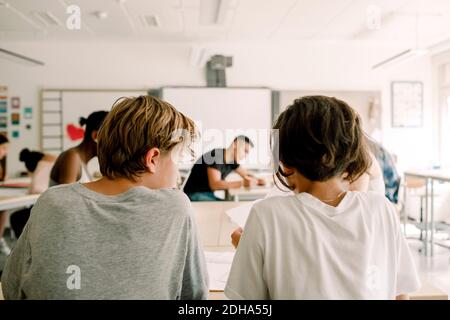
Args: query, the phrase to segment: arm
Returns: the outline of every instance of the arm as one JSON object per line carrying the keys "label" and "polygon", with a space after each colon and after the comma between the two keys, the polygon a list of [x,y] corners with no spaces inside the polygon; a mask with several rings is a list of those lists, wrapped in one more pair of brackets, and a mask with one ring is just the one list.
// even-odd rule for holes
{"label": "arm", "polygon": [[29,255],[30,257],[31,251],[29,241],[29,230],[31,222],[30,220],[26,225],[21,235],[6,262],[1,279],[1,282],[3,294],[6,300],[17,300],[26,298],[22,288],[23,278],[25,275],[27,269],[27,265],[30,261]]}
{"label": "arm", "polygon": [[264,279],[264,253],[265,233],[253,207],[247,222],[234,258],[227,284],[225,290],[225,294],[228,298],[233,299],[262,300],[270,298],[267,285]]}
{"label": "arm", "polygon": [[396,298],[396,300],[410,300],[410,298],[408,294],[400,294],[402,295],[398,295]]}
{"label": "arm", "polygon": [[211,190],[224,190],[232,188],[238,188],[242,187],[243,183],[242,181],[233,181],[233,182],[222,180],[220,171],[214,168],[208,166],[207,170],[209,186],[210,186]]}
{"label": "arm", "polygon": [[235,172],[239,174],[244,180],[244,185],[247,186],[251,186],[253,181],[255,183],[256,183],[259,185],[265,185],[265,180],[261,178],[257,178],[254,174],[250,173],[244,168],[241,166],[239,166],[239,167],[235,169]]}
{"label": "arm", "polygon": [[209,292],[207,272],[204,254],[197,237],[197,232],[195,223],[190,216],[187,225],[187,247],[186,260],[183,274],[183,278],[180,298],[183,300],[206,300]]}

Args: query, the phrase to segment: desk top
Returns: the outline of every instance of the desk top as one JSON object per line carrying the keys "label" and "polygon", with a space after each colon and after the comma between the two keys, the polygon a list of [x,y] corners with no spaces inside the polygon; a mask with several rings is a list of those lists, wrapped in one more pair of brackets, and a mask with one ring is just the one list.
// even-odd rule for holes
{"label": "desk top", "polygon": [[263,196],[269,193],[273,188],[273,186],[269,185],[271,186],[257,186],[250,188],[245,187],[229,189],[228,191],[231,196],[235,196],[256,195],[261,195]]}
{"label": "desk top", "polygon": [[412,176],[422,178],[429,178],[443,181],[450,182],[450,168],[445,168],[447,169],[438,169],[418,170],[406,170],[404,174],[408,176]]}
{"label": "desk top", "polygon": [[40,195],[38,194],[35,194],[31,195],[18,195],[14,196],[10,195],[1,195],[0,198],[0,211],[19,208],[33,205],[36,202]]}

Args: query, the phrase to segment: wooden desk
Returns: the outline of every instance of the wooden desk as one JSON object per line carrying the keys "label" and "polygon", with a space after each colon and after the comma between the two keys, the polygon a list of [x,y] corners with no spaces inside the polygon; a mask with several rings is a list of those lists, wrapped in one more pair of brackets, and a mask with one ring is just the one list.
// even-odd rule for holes
{"label": "wooden desk", "polygon": [[415,292],[410,294],[410,299],[413,300],[448,300],[448,294],[437,288],[428,283],[429,282],[424,281],[423,283],[422,281],[422,288]]}

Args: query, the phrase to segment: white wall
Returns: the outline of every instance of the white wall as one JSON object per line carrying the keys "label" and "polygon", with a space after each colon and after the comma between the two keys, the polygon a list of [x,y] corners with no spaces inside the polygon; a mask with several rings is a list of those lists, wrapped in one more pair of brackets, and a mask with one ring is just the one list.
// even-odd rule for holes
{"label": "white wall", "polygon": [[[426,126],[422,129],[407,130],[390,128],[390,80],[418,80],[424,82],[425,94],[425,107],[430,111],[432,107],[431,90],[431,66],[430,59],[425,57],[387,71],[375,72],[370,69],[373,64],[399,51],[397,48],[384,48],[343,44],[302,44],[292,43],[215,44],[208,45],[219,53],[232,54],[234,58],[234,66],[227,71],[228,86],[266,86],[281,90],[359,90],[382,91],[383,140],[387,147],[398,155],[401,164],[418,166],[428,164],[433,154],[430,142],[431,120],[426,117]],[[41,60],[47,64],[43,67],[22,66],[0,58],[0,84],[9,85],[9,96],[21,96],[22,106],[31,105],[37,110],[39,88],[119,88],[128,89],[157,87],[165,85],[205,85],[204,69],[190,65],[190,44],[150,43],[94,43],[63,43],[11,42],[2,43],[1,47]],[[32,131],[21,130],[21,138],[13,141],[8,163],[10,175],[24,167],[15,161],[19,150],[23,147],[37,148],[39,144],[38,116],[36,112]]]}

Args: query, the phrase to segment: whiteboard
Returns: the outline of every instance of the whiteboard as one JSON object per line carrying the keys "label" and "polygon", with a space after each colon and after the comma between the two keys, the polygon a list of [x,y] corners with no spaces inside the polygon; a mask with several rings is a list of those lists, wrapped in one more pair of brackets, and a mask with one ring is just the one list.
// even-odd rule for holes
{"label": "whiteboard", "polygon": [[243,134],[247,136],[254,142],[256,146],[242,163],[248,167],[267,167],[270,163],[269,139],[272,122],[272,107],[271,90],[266,88],[226,88],[184,87],[166,87],[161,89],[162,99],[170,103],[180,111],[195,121],[200,130],[201,140],[195,147],[196,154],[204,153],[214,148],[226,148],[237,135]]}

